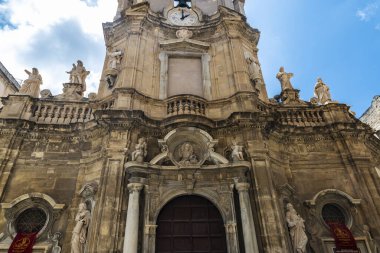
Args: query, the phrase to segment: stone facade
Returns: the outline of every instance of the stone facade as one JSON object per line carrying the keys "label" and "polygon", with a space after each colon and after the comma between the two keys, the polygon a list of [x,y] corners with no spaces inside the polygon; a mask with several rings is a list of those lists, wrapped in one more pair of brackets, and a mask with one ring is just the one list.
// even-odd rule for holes
{"label": "stone facade", "polygon": [[[18,82],[15,79],[8,71],[2,63],[0,61],[0,97],[5,97],[9,95],[9,94],[13,94],[17,92],[20,88],[20,86]],[[0,109],[3,105],[0,101]]]}
{"label": "stone facade", "polygon": [[371,106],[369,107],[365,113],[361,116],[360,120],[365,123],[369,125],[376,131],[378,136],[380,136],[380,96],[375,96],[373,99]]}
{"label": "stone facade", "polygon": [[[322,216],[325,205],[334,205],[341,211],[362,252],[376,252],[380,239],[380,141],[374,137],[371,129],[353,116],[345,104],[333,103],[320,104],[301,101],[299,91],[290,86],[284,88],[277,100],[268,98],[259,65],[257,44],[261,33],[247,25],[243,10],[244,1],[210,1],[193,6],[186,15],[198,15],[197,24],[190,26],[179,26],[169,21],[169,15],[176,15],[172,1],[158,1],[150,4],[144,1],[120,1],[115,22],[103,24],[107,53],[98,93],[83,99],[83,85],[74,81],[64,84],[64,93],[56,96],[43,89],[41,99],[21,94],[8,97],[0,116],[0,162],[1,229],[0,252],[5,252],[19,228],[18,218],[26,209],[36,207],[44,211],[48,217],[38,235],[35,252],[83,252],[107,253],[111,252],[144,253],[159,252],[157,237],[164,231],[157,224],[161,211],[174,199],[191,195],[201,196],[211,202],[219,211],[224,223],[226,248],[229,253],[244,252],[294,253],[293,239],[290,235],[287,207],[290,203],[304,222],[307,239],[306,252],[332,252],[334,241]],[[187,93],[168,97],[167,92],[171,85],[182,85],[181,79],[190,73],[184,65],[184,76],[179,75],[171,81],[170,59],[198,59],[202,68],[193,73],[201,76],[201,91],[186,87]],[[92,214],[84,232],[79,224],[81,212]],[[83,240],[76,240],[79,232]],[[214,3],[219,5],[212,11]]]}

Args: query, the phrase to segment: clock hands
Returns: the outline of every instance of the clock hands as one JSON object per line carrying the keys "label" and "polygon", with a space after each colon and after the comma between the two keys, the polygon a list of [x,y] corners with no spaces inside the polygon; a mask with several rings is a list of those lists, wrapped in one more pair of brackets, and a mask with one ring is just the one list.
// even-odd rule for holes
{"label": "clock hands", "polygon": [[183,16],[179,19],[183,20],[191,15],[189,14],[185,15],[184,12],[183,8],[181,13],[182,15]]}

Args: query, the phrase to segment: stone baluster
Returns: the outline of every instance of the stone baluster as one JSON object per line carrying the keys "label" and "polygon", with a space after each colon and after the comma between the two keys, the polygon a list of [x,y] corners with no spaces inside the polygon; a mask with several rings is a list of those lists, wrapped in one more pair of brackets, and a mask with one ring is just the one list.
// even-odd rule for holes
{"label": "stone baluster", "polygon": [[143,188],[143,185],[139,183],[128,183],[129,196],[127,216],[125,232],[123,251],[123,253],[137,253],[138,245],[138,237],[139,231],[138,233],[139,219],[139,198],[140,192]]}
{"label": "stone baluster", "polygon": [[240,206],[243,232],[245,251],[247,253],[259,253],[258,245],[256,235],[252,212],[249,195],[248,192],[250,185],[249,183],[236,183],[235,186],[239,194],[239,200]]}

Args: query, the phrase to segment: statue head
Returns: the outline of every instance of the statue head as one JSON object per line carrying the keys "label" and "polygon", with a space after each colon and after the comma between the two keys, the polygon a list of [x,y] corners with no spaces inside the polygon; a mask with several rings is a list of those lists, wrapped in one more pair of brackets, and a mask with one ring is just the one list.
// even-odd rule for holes
{"label": "statue head", "polygon": [[79,209],[78,207],[79,211],[80,212],[87,210],[87,205],[86,204],[82,202],[82,203],[79,204]]}
{"label": "statue head", "polygon": [[77,63],[78,66],[83,66],[83,62],[80,60],[78,60]]}
{"label": "statue head", "polygon": [[39,73],[38,69],[36,68],[32,68],[32,73],[36,75]]}
{"label": "statue head", "polygon": [[143,144],[145,141],[145,139],[146,138],[142,137],[138,139],[138,144]]}
{"label": "statue head", "polygon": [[284,72],[284,67],[282,65],[279,70],[280,72]]}
{"label": "statue head", "polygon": [[288,211],[293,210],[294,210],[294,208],[292,204],[290,203],[289,202],[286,206],[286,208]]}

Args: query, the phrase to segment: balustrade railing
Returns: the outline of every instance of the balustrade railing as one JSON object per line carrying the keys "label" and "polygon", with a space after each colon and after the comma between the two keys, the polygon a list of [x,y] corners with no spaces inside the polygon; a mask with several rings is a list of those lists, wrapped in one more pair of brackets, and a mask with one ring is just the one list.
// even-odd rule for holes
{"label": "balustrade railing", "polygon": [[326,122],[324,115],[324,111],[322,110],[303,110],[299,109],[297,110],[293,110],[281,111],[277,113],[278,117],[278,119],[282,124],[287,125],[309,126],[320,125]]}
{"label": "balustrade railing", "polygon": [[87,103],[73,103],[57,104],[53,102],[45,101],[39,101],[33,104],[29,108],[29,113],[31,113],[31,120],[41,123],[58,124],[66,124],[82,122],[86,122],[92,120],[93,118],[92,110]]}
{"label": "balustrade railing", "polygon": [[175,97],[168,100],[167,103],[167,112],[168,116],[181,115],[187,114],[202,115],[206,115],[206,111],[207,103],[202,99],[196,97],[190,96],[178,96],[180,97]]}

